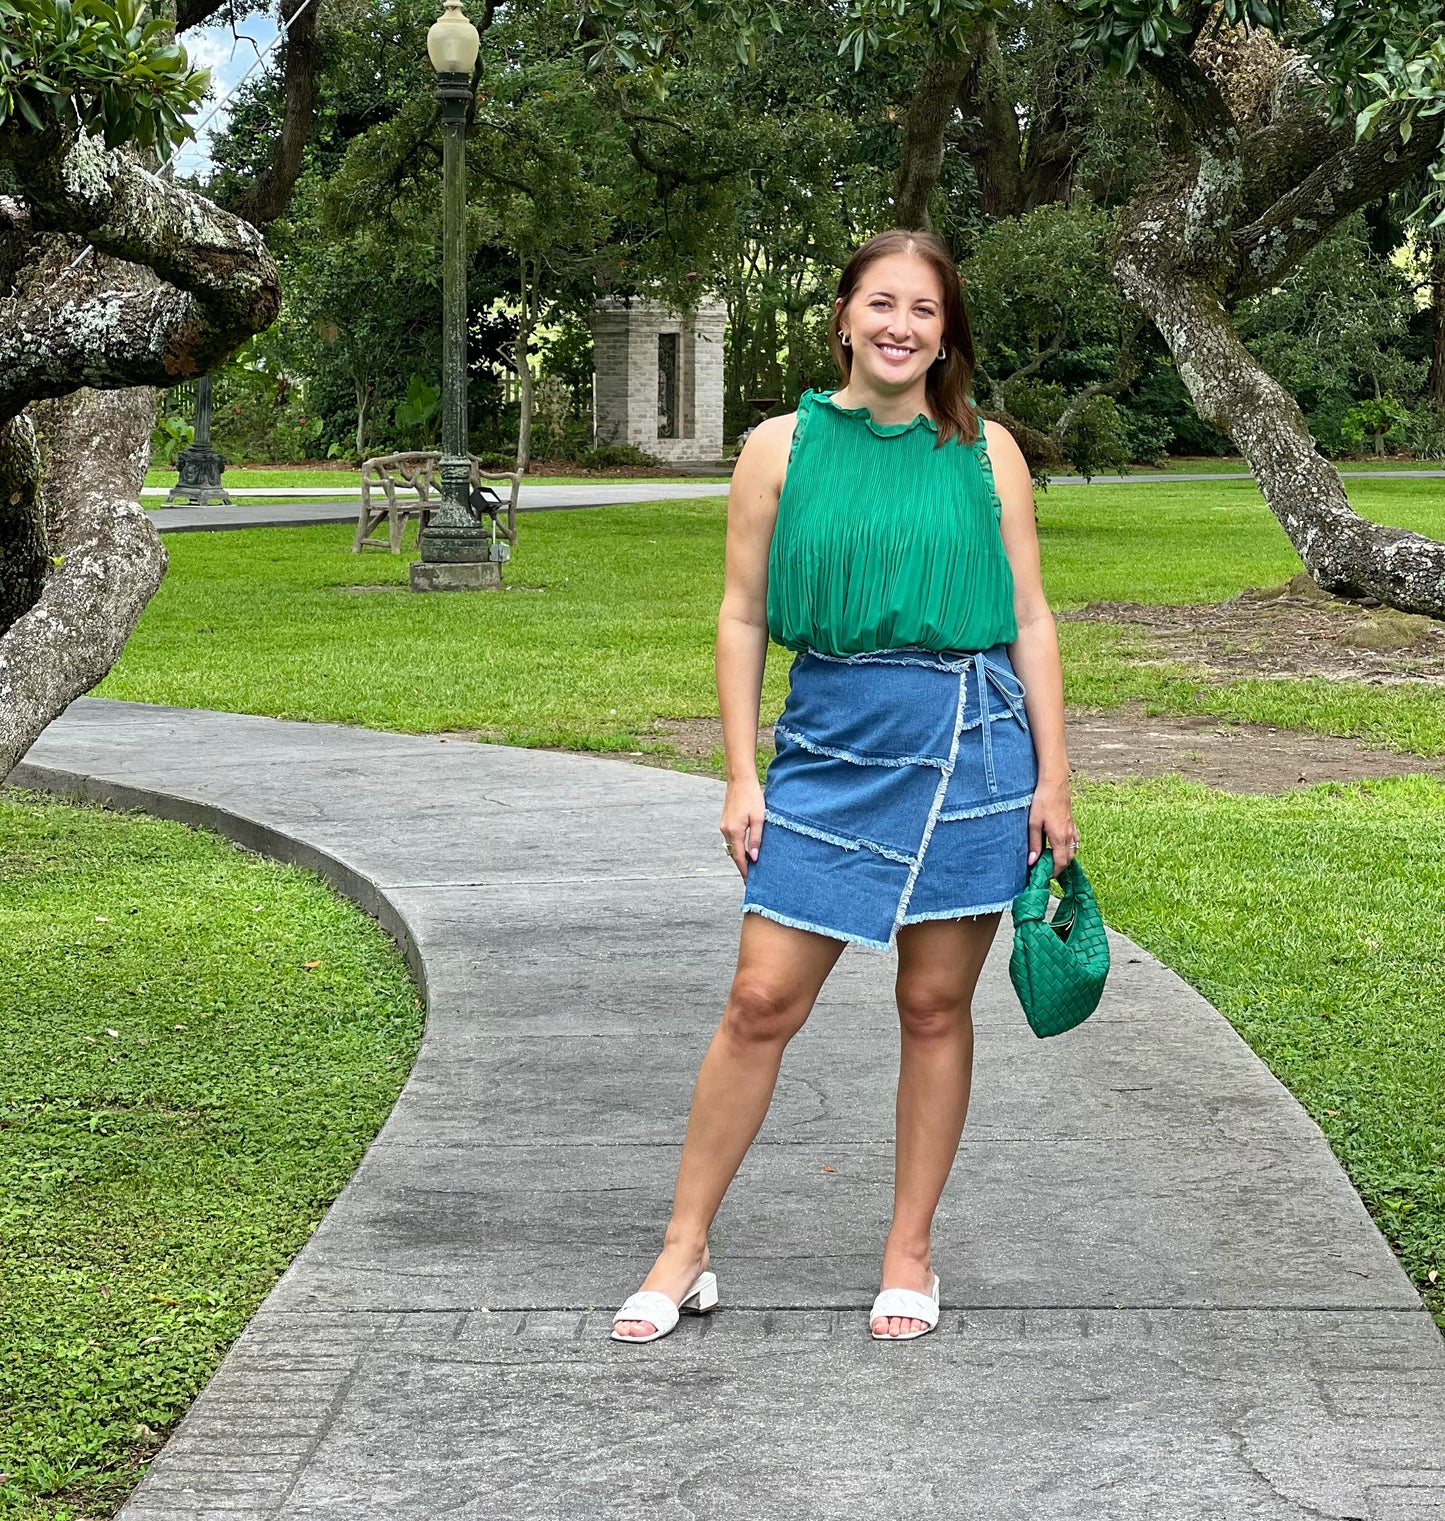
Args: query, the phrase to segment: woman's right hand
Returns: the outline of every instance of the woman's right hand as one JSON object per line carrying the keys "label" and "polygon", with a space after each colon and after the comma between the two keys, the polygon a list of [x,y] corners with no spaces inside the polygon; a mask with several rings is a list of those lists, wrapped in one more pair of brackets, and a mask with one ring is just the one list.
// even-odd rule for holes
{"label": "woman's right hand", "polygon": [[729,855],[746,882],[749,861],[756,861],[764,823],[764,802],[761,784],[755,779],[728,781],[721,824],[721,830]]}

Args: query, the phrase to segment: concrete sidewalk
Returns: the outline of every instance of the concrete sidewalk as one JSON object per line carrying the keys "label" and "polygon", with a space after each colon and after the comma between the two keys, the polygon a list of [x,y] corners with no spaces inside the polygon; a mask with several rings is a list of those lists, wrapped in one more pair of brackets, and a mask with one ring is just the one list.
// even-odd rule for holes
{"label": "concrete sidewalk", "polygon": [[[298,499],[260,505],[237,501],[231,505],[154,507],[147,510],[147,515],[160,532],[175,532],[347,522],[355,525],[359,515],[359,494],[323,501]],[[571,486],[533,486],[524,484],[519,491],[518,512],[567,510],[634,503],[727,496],[728,480],[697,483],[590,483]],[[378,538],[377,545],[384,548],[385,540]]]}
{"label": "concrete sidewalk", "polygon": [[774,1108],[724,1207],[711,1240],[722,1308],[656,1344],[630,1348],[606,1340],[612,1310],[636,1285],[660,1242],[694,1073],[719,1015],[735,952],[740,886],[718,843],[719,784],[609,760],[83,699],[46,733],[14,778],[203,823],[275,856],[319,868],[399,937],[428,996],[427,1038],[402,1098],[353,1179],[121,1512],[126,1521],[347,1521],[546,1518],[1030,1521],[1445,1520],[1445,1344],[1314,1125],[1214,1009],[1149,954],[1114,934],[1111,982],[1097,1015],[1063,1038],[1035,1040],[1007,983],[1007,917],[979,987],[974,1105],[934,1238],[945,1311],[935,1334],[913,1344],[874,1344],[866,1329],[891,1198],[896,1029],[889,957],[849,950],[787,1057]]}

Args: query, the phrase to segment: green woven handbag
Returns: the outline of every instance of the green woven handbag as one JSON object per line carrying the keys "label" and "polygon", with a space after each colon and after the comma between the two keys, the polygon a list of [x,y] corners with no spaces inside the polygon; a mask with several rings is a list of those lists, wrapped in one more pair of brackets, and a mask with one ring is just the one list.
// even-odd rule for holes
{"label": "green woven handbag", "polygon": [[1063,893],[1051,922],[1045,919],[1053,867],[1052,849],[1045,848],[1031,870],[1026,888],[1013,900],[1014,941],[1009,964],[1010,976],[1033,1031],[1041,1038],[1074,1028],[1092,1013],[1100,1000],[1109,967],[1109,951],[1103,920],[1089,883],[1075,856],[1059,877]]}

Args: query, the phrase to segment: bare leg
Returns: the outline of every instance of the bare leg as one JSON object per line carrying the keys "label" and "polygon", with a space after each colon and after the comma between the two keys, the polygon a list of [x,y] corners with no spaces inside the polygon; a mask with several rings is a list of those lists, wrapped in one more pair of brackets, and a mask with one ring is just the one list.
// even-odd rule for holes
{"label": "bare leg", "polygon": [[[679,1166],[673,1209],[662,1250],[642,1285],[679,1301],[708,1262],[707,1233],[727,1189],[767,1114],[786,1044],[804,1024],[822,986],[845,946],[842,940],[786,927],[753,913],[744,915],[737,966],[725,1011],[698,1073]],[[649,1335],[656,1328],[647,1321],[618,1322],[616,1329],[625,1336]]]}
{"label": "bare leg", "polygon": [[[931,1292],[930,1242],[933,1217],[961,1138],[970,1096],[973,1052],[972,999],[978,977],[1002,916],[998,912],[973,918],[926,922],[899,930],[897,993],[901,1032],[901,1053],[896,1115],[897,1130],[894,1213],[883,1256],[882,1285]],[[894,1335],[924,1329],[923,1321],[905,1317],[880,1317],[872,1323],[874,1331]]]}

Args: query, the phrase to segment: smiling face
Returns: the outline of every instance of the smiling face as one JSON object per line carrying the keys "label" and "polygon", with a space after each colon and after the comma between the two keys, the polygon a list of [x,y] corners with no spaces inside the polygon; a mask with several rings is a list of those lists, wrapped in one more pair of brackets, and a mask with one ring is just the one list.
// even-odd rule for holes
{"label": "smiling face", "polygon": [[920,383],[936,360],[944,329],[943,286],[938,274],[928,261],[911,255],[896,254],[879,257],[868,265],[847,304],[835,303],[835,325],[850,341],[853,365],[849,383],[884,392],[904,391]]}

